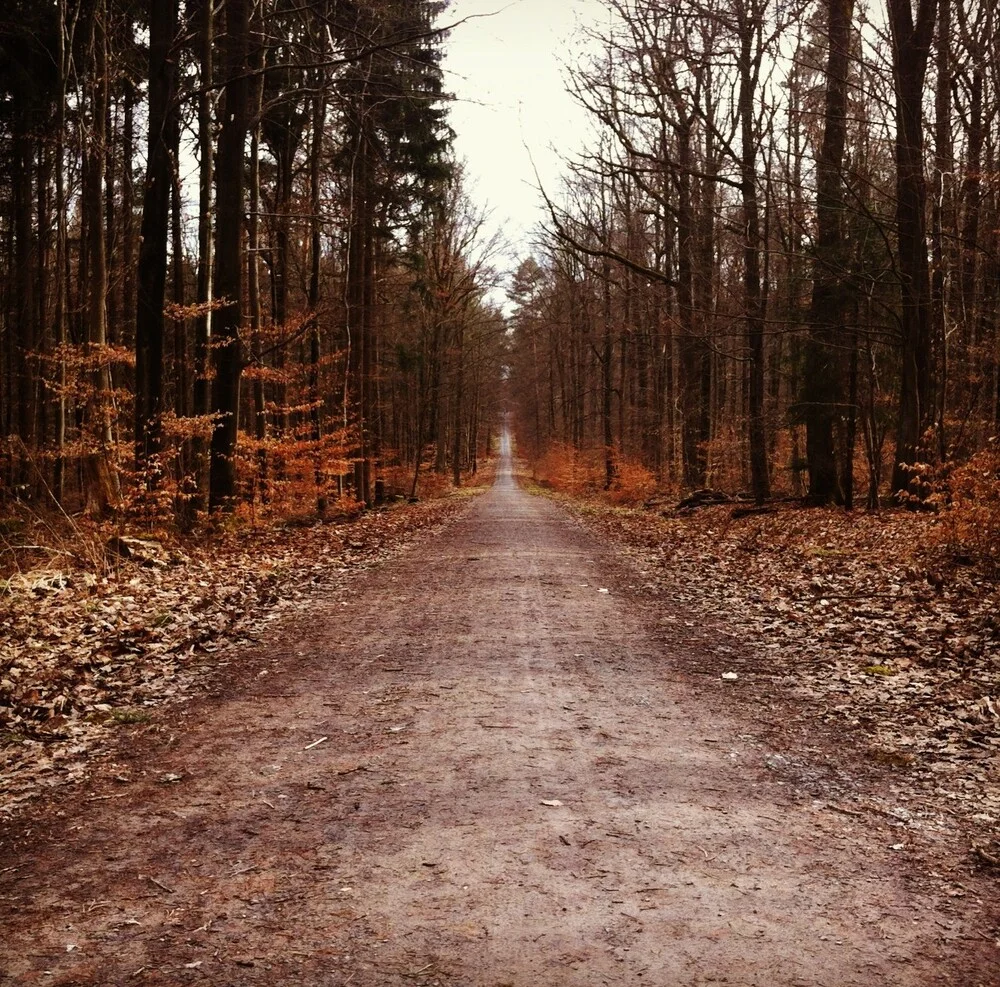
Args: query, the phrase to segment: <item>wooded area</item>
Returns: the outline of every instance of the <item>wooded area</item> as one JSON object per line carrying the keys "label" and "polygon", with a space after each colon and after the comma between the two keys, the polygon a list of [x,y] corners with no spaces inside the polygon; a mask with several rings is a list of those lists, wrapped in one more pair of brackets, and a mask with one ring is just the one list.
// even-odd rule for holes
{"label": "wooded area", "polygon": [[571,67],[571,86],[594,126],[589,150],[575,159],[564,189],[547,189],[550,218],[540,251],[522,262],[515,284],[513,380],[523,446],[548,459],[541,472],[607,488],[660,484],[687,489],[711,486],[763,500],[775,494],[808,498],[811,503],[876,506],[892,495],[912,503],[998,496],[1000,473],[995,440],[1000,413],[998,298],[1000,206],[998,36],[993,3],[910,0],[775,3],[768,0],[607,0],[608,25],[591,38],[598,54],[590,64]]}
{"label": "wooded area", "polygon": [[500,382],[501,316],[484,298],[493,277],[481,221],[463,195],[461,170],[454,160],[442,75],[444,3],[389,0],[294,2],[287,0],[21,0],[5,5],[0,41],[0,501],[29,500],[97,516],[177,518],[187,528],[203,510],[324,511],[333,498],[370,504],[385,491],[412,494],[423,464],[458,483],[490,441]]}
{"label": "wooded area", "polygon": [[186,528],[206,509],[323,513],[332,498],[371,505],[382,493],[414,494],[425,472],[457,484],[489,449],[499,415],[509,402],[524,453],[549,473],[574,472],[596,489],[720,488],[763,501],[776,494],[836,505],[1000,500],[996,432],[1000,414],[998,41],[992,4],[929,0],[774,2],[767,0],[606,0],[606,26],[589,37],[590,63],[569,66],[569,86],[593,123],[588,149],[572,160],[564,189],[544,189],[550,220],[509,284],[510,316],[495,304],[494,252],[455,160],[442,69],[448,14],[445,2],[240,0],[132,3],[121,0],[21,0],[4,13],[0,116],[0,499],[41,502],[97,516],[175,517]]}
{"label": "wooded area", "polygon": [[[1000,40],[990,0],[515,0],[539,25],[523,49],[491,15],[487,43],[457,33],[478,17],[460,0],[9,0],[0,10],[0,933],[2,982],[408,985],[483,982],[484,969],[513,983],[995,983],[1000,936],[1000,447]],[[545,53],[549,10],[600,11],[565,76],[591,127],[569,133],[564,184],[540,189],[543,225],[513,253],[495,230],[509,205],[467,182],[449,109],[447,45],[520,71]],[[484,98],[496,120],[522,106],[507,88]],[[514,160],[490,131],[488,152],[505,165]]]}

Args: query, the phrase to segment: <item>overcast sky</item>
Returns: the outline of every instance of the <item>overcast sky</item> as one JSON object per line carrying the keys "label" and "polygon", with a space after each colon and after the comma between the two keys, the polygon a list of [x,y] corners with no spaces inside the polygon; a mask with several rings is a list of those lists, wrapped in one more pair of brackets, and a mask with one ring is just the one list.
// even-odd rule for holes
{"label": "overcast sky", "polygon": [[582,23],[593,24],[603,8],[598,0],[454,0],[443,18],[449,23],[472,17],[455,28],[446,44],[446,87],[456,98],[450,112],[458,156],[467,162],[468,190],[474,201],[493,210],[493,226],[502,230],[521,257],[529,251],[530,232],[543,215],[536,189],[535,166],[546,188],[556,190],[561,169],[559,156],[578,147],[586,119],[564,89],[562,64],[575,62],[581,43],[576,28]]}

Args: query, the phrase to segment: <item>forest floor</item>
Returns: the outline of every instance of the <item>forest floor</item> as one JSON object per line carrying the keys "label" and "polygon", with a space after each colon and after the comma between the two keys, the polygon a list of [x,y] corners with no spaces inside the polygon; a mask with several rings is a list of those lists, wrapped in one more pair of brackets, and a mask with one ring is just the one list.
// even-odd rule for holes
{"label": "forest floor", "polygon": [[[736,522],[716,507],[686,518],[554,502],[522,491],[507,471],[479,498],[400,508],[324,534],[309,530],[254,549],[257,573],[236,572],[244,557],[202,558],[203,575],[185,590],[167,565],[129,570],[106,588],[66,575],[51,586],[11,585],[3,664],[6,726],[0,842],[0,984],[293,984],[396,987],[727,983],[758,986],[1000,985],[996,638],[989,582],[963,570],[926,571],[902,547],[908,522],[889,515],[883,524],[794,511]],[[60,678],[45,655],[72,656],[72,672]],[[864,560],[862,549],[880,538],[881,554]]]}

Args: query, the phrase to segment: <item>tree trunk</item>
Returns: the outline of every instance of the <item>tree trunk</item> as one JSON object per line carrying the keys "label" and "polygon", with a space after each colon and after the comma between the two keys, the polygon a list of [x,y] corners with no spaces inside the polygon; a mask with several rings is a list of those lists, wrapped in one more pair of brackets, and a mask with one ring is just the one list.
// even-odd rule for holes
{"label": "tree trunk", "polygon": [[87,408],[87,419],[92,447],[84,457],[87,511],[95,516],[105,516],[120,500],[118,475],[113,462],[111,375],[105,348],[107,344],[107,263],[104,212],[105,145],[108,95],[107,46],[107,9],[105,0],[97,0],[91,9],[90,44],[90,92],[91,126],[87,141],[82,203],[87,225],[87,276],[86,289],[87,347],[96,364],[92,377],[93,394]]}
{"label": "tree trunk", "polygon": [[325,96],[321,85],[313,98],[312,143],[310,154],[310,274],[308,300],[311,324],[310,335],[309,387],[310,395],[311,440],[314,446],[314,479],[316,490],[317,513],[323,515],[327,507],[322,456],[322,409],[323,401],[320,385],[321,331],[319,314],[322,241],[320,219],[320,185],[326,106]]}
{"label": "tree trunk", "polygon": [[[252,397],[253,433],[256,444],[256,483],[262,505],[270,503],[269,472],[269,459],[266,443],[268,427],[264,381],[260,373],[264,362],[261,335],[263,323],[260,283],[260,259],[261,255],[260,220],[261,189],[260,184],[260,142],[264,81],[263,74],[259,74],[253,83],[252,105],[255,111],[251,134],[249,168],[249,189],[247,245],[247,291],[250,322],[250,347],[252,360],[258,373],[254,375],[252,383]],[[264,63],[263,40],[258,34],[255,39],[252,67],[259,72]]]}
{"label": "tree trunk", "polygon": [[854,0],[827,0],[829,38],[826,83],[824,136],[817,165],[817,229],[809,328],[805,351],[802,403],[806,428],[806,452],[809,476],[809,501],[817,505],[844,500],[837,464],[833,425],[841,416],[842,395],[840,349],[844,347],[848,266],[843,224],[845,205],[842,173],[847,125],[849,51]]}
{"label": "tree trunk", "polygon": [[946,268],[952,251],[945,246],[945,225],[952,243],[956,234],[951,198],[954,164],[952,148],[951,92],[953,83],[951,63],[951,0],[938,0],[939,6],[935,93],[935,144],[932,199],[932,265],[931,280],[932,348],[937,371],[934,419],[937,441],[937,456],[942,462],[946,457],[947,435],[945,421],[948,392],[948,346],[946,296]]}
{"label": "tree trunk", "polygon": [[465,313],[460,313],[457,320],[455,340],[454,394],[452,475],[454,487],[461,487],[462,445],[463,426],[464,376],[464,357]]}
{"label": "tree trunk", "polygon": [[138,265],[138,292],[135,331],[136,377],[135,412],[135,448],[137,469],[152,489],[161,475],[161,417],[163,410],[164,310],[166,294],[170,208],[174,156],[179,142],[179,108],[177,98],[177,59],[172,49],[178,26],[178,0],[149,0],[149,121],[147,167],[144,190]]}
{"label": "tree trunk", "polygon": [[925,215],[926,189],[924,174],[922,99],[924,81],[939,0],[917,0],[917,16],[914,22],[911,0],[887,0],[892,37],[896,104],[896,126],[895,153],[897,178],[896,211],[901,312],[901,383],[892,488],[897,494],[906,490],[911,480],[925,430],[933,424],[931,310]]}
{"label": "tree trunk", "polygon": [[[170,296],[172,304],[180,311],[186,304],[185,274],[183,232],[183,192],[175,152],[171,180],[171,267],[172,283]],[[172,321],[173,343],[173,393],[164,395],[164,407],[171,407],[178,417],[190,416],[190,366],[188,346],[187,319],[176,318]],[[179,479],[183,479],[186,471],[185,449],[181,448],[178,455]]]}
{"label": "tree trunk", "polygon": [[[675,229],[677,244],[677,284],[676,291],[679,322],[677,343],[680,375],[681,451],[684,485],[691,489],[705,486],[707,471],[702,415],[703,381],[702,354],[703,344],[696,326],[695,281],[697,236],[692,192],[691,171],[693,165],[690,122],[686,121],[676,128],[679,171],[675,177],[677,189],[677,205]],[[702,319],[705,313],[698,313]]]}
{"label": "tree trunk", "polygon": [[37,330],[34,303],[34,281],[32,276],[37,246],[34,230],[32,181],[34,154],[34,144],[30,135],[31,123],[26,110],[18,114],[17,132],[14,138],[12,183],[14,244],[12,282],[14,301],[13,375],[17,388],[14,404],[16,408],[16,434],[21,438],[21,452],[14,481],[19,496],[27,494],[31,475],[31,460],[35,453],[34,418],[31,355],[35,351]]}
{"label": "tree trunk", "polygon": [[126,318],[130,319],[138,308],[137,285],[137,257],[138,243],[136,235],[135,210],[135,180],[133,163],[136,159],[135,118],[135,108],[138,97],[136,88],[130,80],[125,80],[125,89],[122,146],[121,211],[122,215],[121,228],[123,270],[122,275],[122,303]]}
{"label": "tree trunk", "polygon": [[[211,409],[210,369],[211,365],[210,345],[213,321],[211,306],[213,295],[213,250],[212,197],[214,162],[212,101],[214,76],[214,21],[212,0],[202,0],[200,11],[199,54],[200,86],[198,101],[199,191],[197,299],[199,310],[195,322],[193,399],[193,415],[207,416]],[[205,507],[209,469],[207,442],[200,436],[192,442],[191,459],[194,471],[189,490],[191,516]]]}
{"label": "tree trunk", "polygon": [[65,170],[64,164],[67,72],[66,27],[66,0],[60,0],[58,20],[59,42],[58,70],[59,76],[57,95],[55,149],[55,209],[56,215],[55,310],[54,317],[57,349],[56,368],[57,393],[55,435],[56,455],[54,467],[53,490],[56,501],[62,506],[65,499],[65,449],[67,433],[67,403],[66,394],[67,374],[66,349],[68,342],[67,319],[67,279],[65,275],[68,258]]}
{"label": "tree trunk", "polygon": [[236,498],[236,452],[238,437],[240,380],[242,361],[239,335],[242,323],[242,298],[245,141],[248,129],[249,82],[247,75],[250,0],[225,0],[226,32],[223,50],[225,80],[223,117],[219,135],[216,162],[216,194],[217,212],[214,286],[219,305],[213,327],[213,347],[215,376],[212,386],[212,408],[215,419],[212,435],[209,492],[209,508],[231,510]]}
{"label": "tree trunk", "polygon": [[739,107],[741,138],[740,174],[744,229],[744,297],[749,357],[749,439],[751,484],[755,500],[760,503],[770,496],[765,413],[765,371],[764,304],[761,281],[761,257],[762,242],[757,191],[755,113],[755,93],[761,53],[753,54],[754,34],[762,29],[759,17],[751,16],[742,2],[739,7],[740,27],[740,51],[738,61],[740,78]]}
{"label": "tree trunk", "polygon": [[367,96],[366,90],[356,97],[354,132],[355,149],[351,186],[350,224],[346,289],[350,410],[351,419],[356,430],[355,497],[368,504],[369,498],[366,480],[368,449],[368,375],[371,366],[370,341],[370,314],[367,310],[372,276],[370,269],[372,258],[372,222],[370,194],[370,174],[372,149],[369,131]]}
{"label": "tree trunk", "polygon": [[613,378],[613,332],[611,300],[610,266],[606,261],[602,273],[603,288],[602,339],[601,361],[601,419],[603,427],[603,445],[605,476],[604,489],[610,490],[615,480],[615,455],[612,416]]}

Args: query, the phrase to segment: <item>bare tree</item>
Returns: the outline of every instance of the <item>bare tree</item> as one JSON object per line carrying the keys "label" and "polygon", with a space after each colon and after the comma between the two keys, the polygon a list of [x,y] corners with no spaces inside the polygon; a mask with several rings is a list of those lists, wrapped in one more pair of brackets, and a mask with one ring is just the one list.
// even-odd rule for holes
{"label": "bare tree", "polygon": [[159,454],[163,405],[164,315],[166,291],[170,202],[175,162],[179,149],[178,56],[174,49],[178,28],[178,0],[153,0],[150,4],[148,148],[138,267],[138,301],[135,332],[136,368],[135,440],[138,469],[146,471],[149,482],[155,484],[161,465],[156,461]]}
{"label": "bare tree", "polygon": [[215,419],[212,435],[209,504],[212,509],[231,509],[237,492],[236,453],[239,427],[240,397],[242,304],[243,272],[243,231],[245,179],[244,165],[245,143],[248,131],[249,85],[247,74],[249,43],[249,0],[225,0],[226,31],[222,59],[224,98],[216,157],[216,179],[215,292],[220,301],[213,323],[213,362],[212,409]]}
{"label": "bare tree", "polygon": [[849,66],[853,0],[827,0],[827,55],[823,141],[817,162],[816,238],[809,334],[807,339],[802,399],[805,419],[810,501],[817,504],[844,500],[837,463],[834,425],[840,415],[844,397],[842,391],[841,352],[846,344],[850,258],[845,223],[846,204],[843,173],[847,126]]}
{"label": "bare tree", "polygon": [[891,30],[896,103],[896,204],[897,244],[900,295],[901,377],[898,420],[892,484],[893,492],[905,491],[912,478],[912,467],[917,463],[925,431],[933,424],[931,306],[925,211],[926,203],[926,183],[924,174],[923,89],[939,0],[916,0],[916,12],[912,0],[886,0]]}

